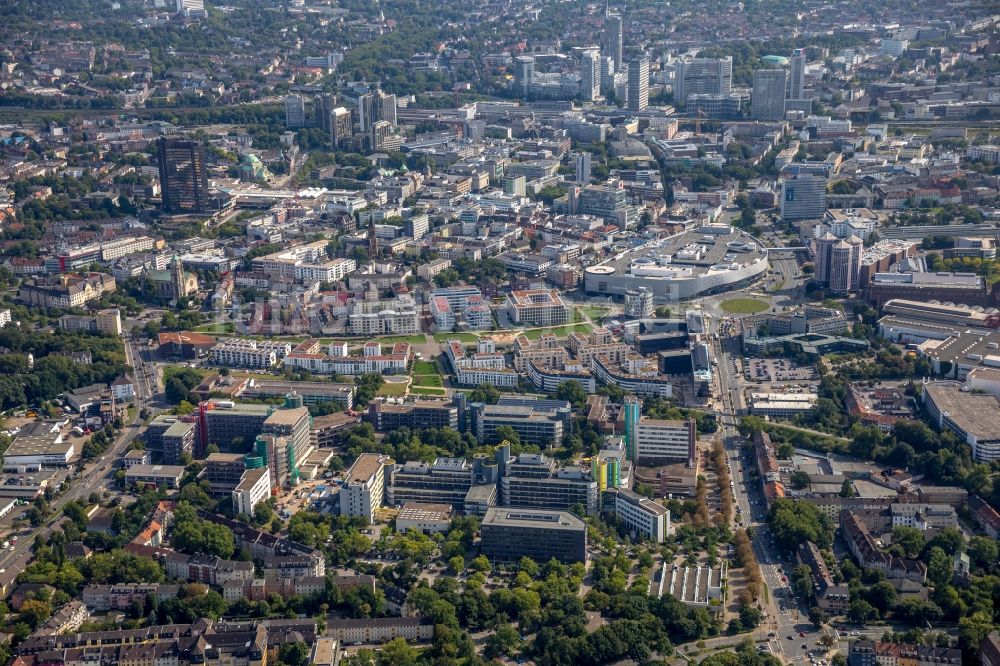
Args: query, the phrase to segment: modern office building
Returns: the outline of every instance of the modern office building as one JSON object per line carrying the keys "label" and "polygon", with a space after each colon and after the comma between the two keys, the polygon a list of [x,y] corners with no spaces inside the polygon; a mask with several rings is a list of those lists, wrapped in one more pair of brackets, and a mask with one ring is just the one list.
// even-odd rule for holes
{"label": "modern office building", "polygon": [[125,473],[125,485],[138,485],[174,489],[178,488],[186,468],[182,465],[170,465],[155,464],[151,465],[135,465],[127,469]]}
{"label": "modern office building", "polygon": [[841,239],[830,248],[829,273],[828,283],[830,290],[839,293],[844,293],[858,289],[863,241],[854,235],[846,239]]}
{"label": "modern office building", "polygon": [[297,129],[305,126],[305,103],[303,97],[299,95],[287,95],[284,100],[285,108],[285,120],[287,129]]}
{"label": "modern office building", "polygon": [[863,250],[863,242],[855,236],[846,239],[840,239],[828,233],[814,240],[815,252],[815,278],[818,282],[829,285],[831,290],[839,292],[847,292],[858,289],[861,269],[861,258]]}
{"label": "modern office building", "polygon": [[742,100],[739,94],[729,93],[718,94],[712,93],[692,93],[687,96],[687,110],[691,113],[707,118],[728,120],[739,118],[741,114]]}
{"label": "modern office building", "polygon": [[358,102],[359,122],[361,133],[370,134],[375,123],[379,121],[387,122],[391,128],[397,125],[397,100],[396,95],[386,93],[380,89],[360,96]]}
{"label": "modern office building", "polygon": [[801,100],[805,98],[805,71],[807,58],[804,49],[795,49],[790,58],[790,74],[788,84],[788,99],[793,100]]}
{"label": "modern office building", "polygon": [[582,100],[592,102],[600,98],[600,50],[595,48],[584,50],[581,55],[580,59],[581,79],[580,83],[581,89],[580,93]]}
{"label": "modern office building", "polygon": [[762,69],[754,71],[751,99],[751,117],[755,120],[780,120],[784,118],[785,112],[785,98],[787,82],[787,72],[783,69]]}
{"label": "modern office building", "polygon": [[628,109],[632,112],[637,112],[645,110],[648,105],[649,71],[649,62],[646,58],[642,57],[629,62],[628,73]]}
{"label": "modern office building", "polygon": [[826,178],[809,174],[805,174],[789,178],[782,181],[781,217],[790,221],[804,219],[819,219],[823,217],[826,210],[826,190],[827,182]]}
{"label": "modern office building", "polygon": [[623,45],[624,30],[623,17],[618,14],[607,14],[604,23],[604,33],[603,37],[604,41],[602,52],[611,58],[613,63],[615,72],[621,72],[624,68]]}
{"label": "modern office building", "polygon": [[663,505],[629,490],[624,488],[619,488],[610,493],[614,497],[610,507],[613,515],[625,532],[632,536],[652,541],[656,543],[663,543],[665,537],[671,534],[670,513]]}
{"label": "modern office building", "polygon": [[675,83],[674,96],[676,101],[686,103],[689,95],[696,94],[729,95],[732,90],[732,57],[728,56],[724,58],[689,58],[677,60],[675,67]]}
{"label": "modern office building", "polygon": [[199,141],[177,138],[160,137],[157,142],[159,172],[163,213],[171,214],[204,212],[208,207],[208,188],[206,159],[204,145]]}
{"label": "modern office building", "polygon": [[587,536],[586,525],[582,520],[567,512],[500,508],[489,508],[481,524],[482,543],[481,552],[493,561],[517,561],[523,557],[528,557],[541,564],[553,558],[565,563],[586,562]]}
{"label": "modern office building", "polygon": [[196,453],[202,453],[210,443],[215,444],[224,450],[231,449],[240,449],[253,441],[262,430],[264,422],[275,408],[271,405],[255,404],[243,404],[225,400],[209,400],[200,403],[195,414],[197,426],[197,440]]}
{"label": "modern office building", "polygon": [[585,152],[572,153],[572,157],[575,171],[575,180],[585,185],[590,184],[592,164],[592,157],[591,153],[584,151]]}
{"label": "modern office building", "polygon": [[599,185],[587,185],[579,191],[578,212],[584,215],[591,215],[602,218],[609,223],[617,225],[620,229],[624,230],[634,225],[637,221],[637,208],[628,206],[628,193],[624,188]]}
{"label": "modern office building", "polygon": [[636,427],[634,461],[641,465],[655,466],[681,462],[693,466],[696,451],[696,426],[694,420],[672,420],[641,418]]}
{"label": "modern office building", "polygon": [[[581,506],[590,515],[596,515],[599,506],[598,483],[587,470],[577,467],[559,468],[554,460],[542,454],[523,453],[514,458],[499,462],[501,466],[499,503],[504,506],[560,510]],[[497,456],[502,456],[507,447],[499,447]]]}
{"label": "modern office building", "polygon": [[474,467],[463,458],[437,458],[432,464],[419,461],[409,461],[402,465],[394,465],[388,472],[389,477],[386,489],[386,503],[391,506],[399,506],[409,502],[416,502],[424,504],[442,504],[460,508],[464,505],[465,499],[474,481]]}
{"label": "modern office building", "polygon": [[446,428],[459,429],[460,419],[464,419],[464,414],[459,414],[458,401],[426,399],[416,400],[399,403],[382,398],[376,398],[368,403],[366,418],[379,432],[388,432],[404,426],[413,429],[436,428]]}
{"label": "modern office building", "polygon": [[528,97],[531,85],[534,80],[535,60],[533,56],[517,56],[514,60],[514,88],[515,92],[519,97],[524,98]]}
{"label": "modern office building", "polygon": [[496,405],[473,403],[470,407],[471,429],[482,443],[498,442],[497,429],[503,426],[508,426],[516,432],[521,441],[544,445],[560,442],[565,430],[569,426],[572,410],[569,402],[553,400],[535,400],[504,395]]}
{"label": "modern office building", "polygon": [[351,113],[345,107],[338,107],[331,110],[329,125],[331,143],[335,148],[340,149],[348,148],[353,138],[353,125]]}
{"label": "modern office building", "polygon": [[197,423],[195,418],[162,414],[155,417],[149,424],[144,435],[144,443],[146,450],[150,452],[160,461],[167,464],[181,464],[183,455],[193,455],[196,438]]}
{"label": "modern office building", "polygon": [[624,316],[634,318],[644,318],[651,317],[654,313],[654,300],[652,291],[645,287],[638,287],[640,288],[627,290],[624,296],[624,307],[623,312]]}
{"label": "modern office building", "polygon": [[364,518],[369,524],[373,524],[377,510],[383,506],[385,490],[385,469],[394,462],[388,456],[374,453],[365,453],[359,456],[346,475],[339,494],[340,515]]}

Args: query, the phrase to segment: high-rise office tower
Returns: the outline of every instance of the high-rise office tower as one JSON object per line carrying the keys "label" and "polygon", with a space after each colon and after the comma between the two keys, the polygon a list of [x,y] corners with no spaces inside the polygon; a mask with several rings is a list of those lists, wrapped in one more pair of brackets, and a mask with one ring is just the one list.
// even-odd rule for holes
{"label": "high-rise office tower", "polygon": [[649,68],[649,62],[646,58],[642,57],[629,63],[628,78],[628,110],[635,112],[646,110],[648,104]]}
{"label": "high-rise office tower", "polygon": [[580,152],[578,153],[573,153],[573,157],[575,170],[575,181],[585,184],[590,184],[592,157],[589,152]]}
{"label": "high-rise office tower", "polygon": [[395,94],[388,94],[379,89],[373,92],[360,96],[358,103],[360,130],[366,134],[370,134],[372,126],[375,122],[382,121],[388,122],[393,127],[397,125],[396,98]]}
{"label": "high-rise office tower", "polygon": [[330,131],[331,143],[335,149],[339,149],[346,148],[353,137],[353,125],[351,112],[343,107],[339,107],[332,110],[330,118]]}
{"label": "high-rise office tower", "polygon": [[527,98],[529,94],[529,89],[534,77],[534,72],[535,62],[533,56],[517,56],[514,61],[514,82],[516,94],[523,98]]}
{"label": "high-rise office tower", "polygon": [[595,101],[600,97],[601,81],[600,51],[596,48],[583,51],[580,62],[581,70],[581,96],[584,101]]}
{"label": "high-rise office tower", "polygon": [[384,150],[385,142],[392,134],[392,126],[388,121],[381,120],[373,122],[370,135],[370,146],[373,151],[380,151]]}
{"label": "high-rise office tower", "polygon": [[602,91],[608,91],[613,92],[615,84],[615,75],[613,59],[605,54],[600,57],[601,79],[601,87]]}
{"label": "high-rise office tower", "polygon": [[287,95],[284,101],[285,105],[286,127],[290,129],[302,128],[305,124],[305,108],[304,99],[299,95]]}
{"label": "high-rise office tower", "polygon": [[804,49],[795,49],[790,58],[790,75],[788,87],[788,99],[792,99],[797,100],[804,99],[806,57]]}
{"label": "high-rise office tower", "polygon": [[839,239],[828,232],[814,241],[816,271],[815,278],[817,282],[828,285],[832,291],[841,292],[852,291],[858,289],[863,247],[863,241],[857,237],[853,235],[846,239]]}
{"label": "high-rise office tower", "polygon": [[314,126],[321,128],[329,134],[331,130],[329,125],[332,111],[335,107],[336,103],[336,96],[328,93],[324,93],[314,97],[313,108],[313,122]]}
{"label": "high-rise office tower", "polygon": [[732,83],[732,57],[728,56],[724,58],[697,58],[681,59],[676,62],[676,70],[674,96],[677,102],[686,102],[689,94],[727,95],[731,93]]}
{"label": "high-rise office tower", "polygon": [[782,187],[781,215],[784,220],[817,219],[822,217],[826,210],[826,178],[809,174],[805,174],[783,180]]}
{"label": "high-rise office tower", "polygon": [[158,150],[158,160],[163,212],[170,214],[189,212],[199,212],[207,209],[208,197],[208,189],[205,150],[202,142],[176,138],[160,137],[157,142]]}
{"label": "high-rise office tower", "polygon": [[828,283],[831,291],[842,293],[853,291],[858,289],[862,253],[863,249],[863,241],[856,236],[852,236],[846,239],[840,239],[830,250],[830,267]]}
{"label": "high-rise office tower", "polygon": [[623,54],[623,17],[618,14],[607,14],[605,18],[603,51],[611,57],[614,63],[616,73],[623,70],[624,65]]}
{"label": "high-rise office tower", "polygon": [[753,72],[753,85],[751,99],[751,118],[758,120],[779,120],[784,118],[785,108],[786,74],[785,69],[764,69]]}

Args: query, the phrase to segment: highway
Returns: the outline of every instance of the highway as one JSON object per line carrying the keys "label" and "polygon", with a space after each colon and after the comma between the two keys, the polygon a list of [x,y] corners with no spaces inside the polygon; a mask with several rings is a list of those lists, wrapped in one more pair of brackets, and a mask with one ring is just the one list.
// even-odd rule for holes
{"label": "highway", "polygon": [[126,363],[133,368],[136,390],[134,405],[138,408],[135,417],[124,427],[115,441],[97,460],[83,464],[83,470],[67,478],[68,489],[50,503],[50,515],[46,522],[20,538],[12,550],[3,551],[0,557],[0,570],[5,569],[27,554],[32,549],[37,536],[47,537],[62,519],[62,508],[71,501],[88,498],[91,493],[104,491],[111,484],[116,460],[139,434],[141,422],[140,415],[144,407],[151,406],[156,395],[154,370],[142,359],[138,344],[133,338],[125,338]]}

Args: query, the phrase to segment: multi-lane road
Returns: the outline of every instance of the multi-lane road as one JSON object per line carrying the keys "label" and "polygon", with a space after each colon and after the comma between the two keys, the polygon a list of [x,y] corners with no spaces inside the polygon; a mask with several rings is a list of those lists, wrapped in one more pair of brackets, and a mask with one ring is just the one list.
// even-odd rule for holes
{"label": "multi-lane road", "polygon": [[94,492],[100,493],[109,487],[115,470],[114,462],[139,434],[141,422],[140,413],[153,402],[156,392],[155,370],[142,359],[139,345],[131,338],[125,338],[126,363],[133,369],[136,391],[134,404],[138,408],[134,417],[122,430],[117,438],[98,459],[83,464],[82,470],[69,477],[66,482],[68,487],[65,492],[50,503],[50,515],[46,522],[20,538],[11,550],[3,551],[0,555],[0,570],[6,569],[20,560],[31,550],[38,534],[47,537],[62,518],[62,509],[68,502],[89,497]]}

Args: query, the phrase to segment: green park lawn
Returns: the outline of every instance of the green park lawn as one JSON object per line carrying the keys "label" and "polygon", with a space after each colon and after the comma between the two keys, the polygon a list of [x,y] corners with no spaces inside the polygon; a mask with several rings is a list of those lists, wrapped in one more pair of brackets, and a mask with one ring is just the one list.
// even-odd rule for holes
{"label": "green park lawn", "polygon": [[411,386],[409,390],[410,394],[434,396],[447,396],[447,391],[443,388],[437,388],[417,386]]}
{"label": "green park lawn", "polygon": [[721,302],[720,305],[725,312],[732,314],[754,314],[765,311],[771,306],[763,301],[751,298],[735,298],[727,300]]}

